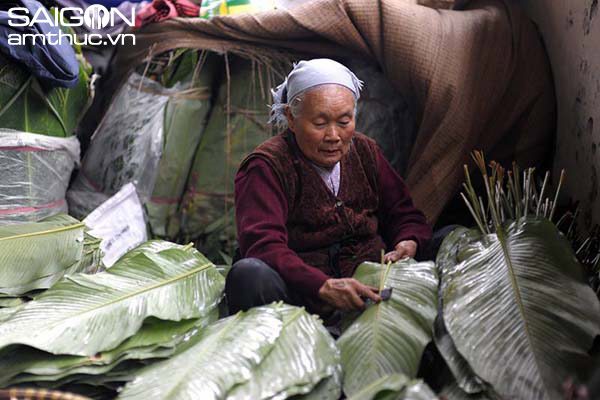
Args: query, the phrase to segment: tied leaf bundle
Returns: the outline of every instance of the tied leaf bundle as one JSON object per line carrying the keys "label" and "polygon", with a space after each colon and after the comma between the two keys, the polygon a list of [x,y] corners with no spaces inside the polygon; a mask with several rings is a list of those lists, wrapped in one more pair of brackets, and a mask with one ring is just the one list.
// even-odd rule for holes
{"label": "tied leaf bundle", "polygon": [[180,207],[181,229],[180,236],[188,240],[194,240],[211,259],[217,259],[220,250],[232,255],[236,238],[234,212],[234,177],[241,162],[261,143],[271,137],[273,133],[267,122],[269,118],[269,109],[265,106],[269,101],[268,88],[275,86],[276,63],[265,64],[227,55],[224,60],[225,77],[221,80],[218,90],[214,94],[214,103],[194,155]]}
{"label": "tied leaf bundle", "polygon": [[[516,166],[507,174],[498,164],[492,163],[489,175],[482,153],[475,153],[474,158],[483,176],[487,195],[487,204],[476,194],[467,170],[464,198],[478,225],[478,230],[459,228],[446,238],[438,254],[437,261],[440,273],[440,317],[436,323],[436,343],[463,391],[488,397],[543,399],[561,398],[563,382],[579,378],[578,374],[590,369],[593,361],[588,353],[596,336],[600,333],[600,303],[587,283],[582,267],[578,262],[569,242],[551,221],[556,209],[558,190],[551,199],[544,197],[548,184],[547,173],[539,191],[534,182],[533,168],[521,173]],[[559,190],[564,177],[564,172],[559,181]],[[456,387],[449,391],[456,394]]]}
{"label": "tied leaf bundle", "polygon": [[[365,262],[357,268],[354,278],[367,285],[378,287],[381,291],[385,288],[392,288],[391,298],[368,307],[345,331],[337,342],[341,350],[344,373],[343,389],[345,394],[355,399],[403,398],[411,386],[416,392],[431,393],[425,399],[436,398],[429,389],[418,389],[422,384],[417,381],[410,381],[416,377],[424,348],[432,340],[432,326],[436,313],[438,279],[433,262],[417,262],[411,259],[406,259],[387,265]],[[387,392],[392,397],[381,397],[381,392]]]}
{"label": "tied leaf bundle", "polygon": [[146,203],[149,221],[153,234],[161,238],[174,239],[179,235],[181,219],[178,215],[179,207],[196,150],[204,134],[206,123],[211,110],[212,82],[218,78],[218,64],[214,56],[208,56],[207,52],[199,52],[187,49],[178,49],[153,61],[157,63],[165,58],[161,70],[157,71],[153,68],[149,73],[161,77],[161,84],[169,88],[174,87],[178,90],[171,95],[164,107],[163,147],[155,183],[151,198]]}
{"label": "tied leaf bundle", "polygon": [[0,386],[25,385],[35,384],[82,392],[81,388],[90,387],[114,388],[131,379],[134,372],[153,360],[169,357],[177,353],[179,347],[218,317],[218,305],[222,298],[224,280],[212,263],[190,246],[183,246],[161,242],[150,242],[127,254],[109,270],[93,275],[71,274],[32,301],[18,307],[0,323]]}

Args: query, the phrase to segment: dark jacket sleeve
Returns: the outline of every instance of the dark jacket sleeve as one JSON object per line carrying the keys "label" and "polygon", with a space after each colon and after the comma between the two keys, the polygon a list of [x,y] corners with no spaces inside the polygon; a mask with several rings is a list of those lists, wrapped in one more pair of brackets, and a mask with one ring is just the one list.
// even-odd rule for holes
{"label": "dark jacket sleeve", "polygon": [[312,296],[318,296],[318,291],[325,281],[330,277],[315,267],[305,264],[301,258],[292,250],[288,246],[288,236],[286,225],[288,210],[287,202],[280,183],[267,162],[261,159],[256,158],[251,160],[237,173],[235,181],[235,202],[238,239],[242,256],[246,258],[251,257],[260,259],[275,269],[290,287],[305,295]]}
{"label": "dark jacket sleeve", "polygon": [[380,225],[380,232],[390,250],[399,242],[405,240],[413,240],[417,242],[418,250],[423,248],[432,235],[431,227],[426,221],[424,214],[414,206],[408,189],[404,181],[385,158],[381,150],[378,147],[377,156],[378,179],[380,202],[379,216]]}

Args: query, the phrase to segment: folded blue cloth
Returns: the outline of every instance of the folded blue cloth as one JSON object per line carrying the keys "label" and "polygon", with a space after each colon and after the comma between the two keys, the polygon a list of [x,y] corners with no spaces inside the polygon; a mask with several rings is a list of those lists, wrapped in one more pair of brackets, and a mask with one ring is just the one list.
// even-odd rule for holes
{"label": "folded blue cloth", "polygon": [[[9,25],[8,11],[0,11],[0,50],[13,59],[26,65],[30,72],[42,81],[54,87],[58,86],[69,88],[73,88],[77,86],[79,78],[79,64],[74,50],[67,40],[62,40],[60,44],[52,45],[47,42],[42,44],[38,38],[34,46],[30,37],[26,39],[24,45],[12,45],[8,43],[10,34],[40,34],[47,35],[51,33],[58,35],[62,31],[58,28],[49,23],[37,23],[30,27],[14,27]],[[21,4],[29,10],[32,19],[38,9],[45,7],[36,0],[20,0]]]}

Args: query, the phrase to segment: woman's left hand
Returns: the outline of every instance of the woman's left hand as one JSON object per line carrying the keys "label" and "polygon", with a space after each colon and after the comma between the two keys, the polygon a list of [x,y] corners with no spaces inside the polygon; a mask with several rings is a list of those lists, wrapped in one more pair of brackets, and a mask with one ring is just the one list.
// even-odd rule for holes
{"label": "woman's left hand", "polygon": [[395,247],[394,250],[384,255],[384,263],[395,262],[402,259],[407,258],[414,258],[416,254],[417,248],[417,243],[412,240],[407,240],[399,242]]}

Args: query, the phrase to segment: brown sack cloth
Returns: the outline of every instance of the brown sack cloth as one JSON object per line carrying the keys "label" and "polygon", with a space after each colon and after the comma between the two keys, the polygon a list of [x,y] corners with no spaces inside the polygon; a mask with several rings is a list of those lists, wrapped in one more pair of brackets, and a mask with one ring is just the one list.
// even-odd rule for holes
{"label": "brown sack cloth", "polygon": [[434,223],[445,205],[457,192],[463,179],[463,164],[467,163],[472,149],[479,149],[499,161],[518,161],[522,167],[539,164],[550,150],[555,126],[555,101],[550,69],[546,54],[535,27],[512,0],[477,0],[468,2],[464,10],[437,10],[400,0],[314,0],[288,10],[277,10],[258,14],[216,17],[211,20],[193,19],[177,19],[150,25],[136,32],[137,46],[120,47],[106,88],[111,94],[130,69],[138,65],[149,55],[184,47],[239,53],[253,52],[275,57],[282,52],[320,57],[354,57],[377,63],[397,90],[414,98],[419,131],[409,161],[406,179],[416,203]]}

